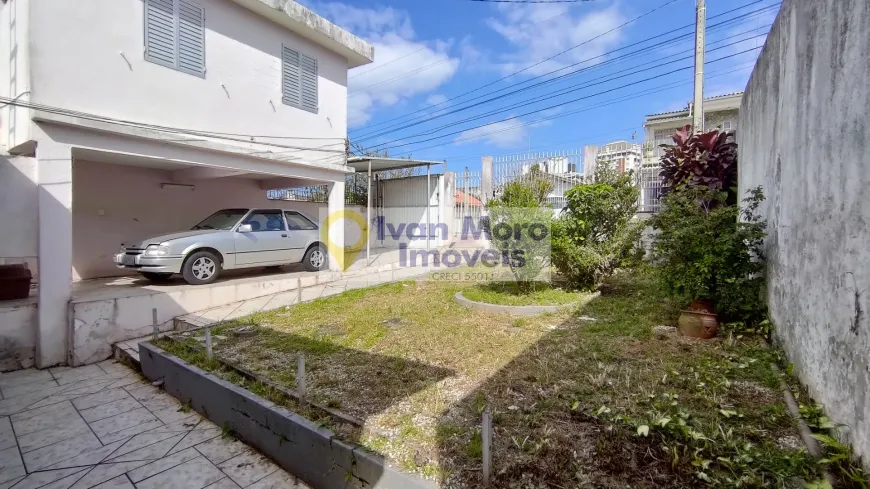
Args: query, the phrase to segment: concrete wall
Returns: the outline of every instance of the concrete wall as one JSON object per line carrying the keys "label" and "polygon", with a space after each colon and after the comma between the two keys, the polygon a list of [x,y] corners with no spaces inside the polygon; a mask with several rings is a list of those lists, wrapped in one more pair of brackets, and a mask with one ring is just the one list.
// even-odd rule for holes
{"label": "concrete wall", "polygon": [[35,362],[37,306],[36,301],[31,299],[10,301],[0,303],[0,372],[33,367]]}
{"label": "concrete wall", "polygon": [[0,156],[0,231],[0,264],[9,263],[27,263],[33,274],[37,276],[38,210],[36,181],[37,175],[35,158]]}
{"label": "concrete wall", "polygon": [[[86,2],[71,2],[67,0],[41,0],[30,3],[32,98],[37,103],[139,122],[191,129],[243,134],[327,138],[346,137],[347,85],[348,60],[229,0],[198,0],[206,14],[206,75],[204,79],[149,62],[144,60],[144,0],[90,0]],[[319,112],[315,114],[282,104],[281,57],[282,43],[318,59]],[[334,148],[344,150],[341,141],[305,140],[279,140],[284,144],[317,148],[330,143],[340,143]],[[329,156],[319,152],[298,154],[299,158],[309,161]]]}
{"label": "concrete wall", "polygon": [[327,204],[301,203],[269,200],[257,180],[233,177],[192,180],[188,182],[196,187],[193,191],[186,188],[161,188],[161,183],[172,182],[168,171],[157,169],[77,160],[73,163],[73,280],[122,275],[131,275],[129,271],[116,268],[112,261],[122,242],[139,240],[152,236],[189,229],[219,209],[235,207],[276,207],[297,209],[315,220],[319,220],[320,210]]}
{"label": "concrete wall", "polygon": [[751,77],[742,103],[739,132],[740,192],[762,185],[767,198],[762,211],[769,225],[766,247],[768,252],[767,297],[777,336],[802,380],[816,400],[823,403],[833,422],[845,424],[844,434],[865,461],[870,461],[870,304],[870,162],[870,91],[866,82],[870,77],[870,36],[870,0],[785,0]]}

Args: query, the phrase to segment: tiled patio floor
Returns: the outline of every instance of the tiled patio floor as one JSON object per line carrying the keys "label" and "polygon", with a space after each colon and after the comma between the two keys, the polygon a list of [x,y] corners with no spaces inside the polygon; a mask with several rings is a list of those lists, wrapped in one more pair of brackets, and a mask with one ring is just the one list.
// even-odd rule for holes
{"label": "tiled patio floor", "polygon": [[0,374],[0,489],[88,489],[130,488],[149,489],[179,488],[188,489],[227,489],[231,488],[276,489],[307,487],[243,443],[223,436],[219,427],[181,405],[177,400],[146,382],[138,373],[114,361],[77,368],[32,369]]}

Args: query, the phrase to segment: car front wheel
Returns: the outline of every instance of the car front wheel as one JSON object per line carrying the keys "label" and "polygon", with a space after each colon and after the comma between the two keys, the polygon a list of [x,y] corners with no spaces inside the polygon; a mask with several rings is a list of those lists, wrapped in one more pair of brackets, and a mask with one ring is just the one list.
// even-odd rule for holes
{"label": "car front wheel", "polygon": [[328,258],[327,251],[320,245],[316,245],[308,249],[303,259],[303,266],[308,271],[321,271],[328,267]]}
{"label": "car front wheel", "polygon": [[182,274],[186,282],[193,285],[200,285],[214,282],[217,278],[220,272],[220,260],[215,254],[209,251],[200,251],[192,254],[186,259],[182,268]]}

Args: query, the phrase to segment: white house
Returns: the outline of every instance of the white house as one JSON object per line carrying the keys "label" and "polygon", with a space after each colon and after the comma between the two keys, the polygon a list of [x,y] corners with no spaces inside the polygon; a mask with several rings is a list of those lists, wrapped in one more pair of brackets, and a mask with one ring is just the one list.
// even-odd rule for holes
{"label": "white house", "polygon": [[[66,362],[72,327],[68,310],[74,281],[118,273],[110,261],[123,239],[189,227],[219,208],[269,205],[265,190],[304,185],[329,185],[329,212],[344,208],[345,153],[348,69],[373,61],[373,47],[291,0],[4,0],[0,10],[0,149],[0,262],[28,262],[38,281],[35,326],[35,364],[44,367]],[[0,337],[12,337],[9,321],[0,319]]]}

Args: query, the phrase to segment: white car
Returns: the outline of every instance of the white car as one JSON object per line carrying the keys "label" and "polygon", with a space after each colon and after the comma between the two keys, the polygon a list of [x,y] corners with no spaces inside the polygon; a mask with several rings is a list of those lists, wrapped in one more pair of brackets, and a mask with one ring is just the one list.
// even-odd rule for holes
{"label": "white car", "polygon": [[272,209],[247,209],[238,208],[220,210],[195,226],[191,230],[153,237],[125,247],[113,258],[118,267],[137,271],[150,280],[156,281],[168,279],[173,274],[180,273],[189,284],[209,284],[216,280],[222,270],[262,267],[274,267],[301,262],[307,271],[318,271],[328,267],[328,257],[326,247],[321,241],[318,226],[311,219],[294,210]]}

